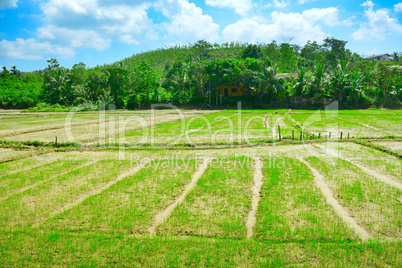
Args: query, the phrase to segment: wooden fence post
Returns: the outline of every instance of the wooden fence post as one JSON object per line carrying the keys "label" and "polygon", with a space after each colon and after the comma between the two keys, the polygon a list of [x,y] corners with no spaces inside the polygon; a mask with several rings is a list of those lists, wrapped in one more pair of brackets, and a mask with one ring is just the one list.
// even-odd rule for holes
{"label": "wooden fence post", "polygon": [[281,141],[281,134],[280,129],[280,125],[278,125],[278,131],[279,137],[279,141]]}

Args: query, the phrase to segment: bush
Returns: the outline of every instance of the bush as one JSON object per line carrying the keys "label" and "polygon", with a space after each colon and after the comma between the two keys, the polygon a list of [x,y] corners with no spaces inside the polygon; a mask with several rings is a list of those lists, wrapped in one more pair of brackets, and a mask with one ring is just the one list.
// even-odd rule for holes
{"label": "bush", "polygon": [[145,98],[144,97],[141,93],[133,93],[135,94],[131,94],[128,98],[126,108],[130,110],[134,110],[140,108],[142,103],[144,103]]}
{"label": "bush", "polygon": [[31,75],[26,75],[19,76],[11,75],[1,77],[0,82],[0,108],[26,108],[34,106],[38,103],[40,95],[42,94],[41,86],[42,82],[41,78]]}
{"label": "bush", "polygon": [[99,109],[99,105],[91,103],[87,103],[76,106],[63,106],[59,104],[55,104],[53,105],[46,103],[39,103],[34,107],[30,108],[26,110],[23,111],[26,112],[59,112],[80,111],[95,111]]}

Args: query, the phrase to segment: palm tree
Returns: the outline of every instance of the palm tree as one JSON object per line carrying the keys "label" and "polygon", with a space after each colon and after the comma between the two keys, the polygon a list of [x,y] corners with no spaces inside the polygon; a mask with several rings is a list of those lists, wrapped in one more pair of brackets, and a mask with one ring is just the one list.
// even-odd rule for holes
{"label": "palm tree", "polygon": [[58,97],[58,101],[63,101],[66,106],[68,105],[68,95],[70,87],[68,75],[67,71],[63,68],[58,68],[58,69],[54,71],[52,76],[50,77],[50,81],[51,95],[54,95],[57,99]]}
{"label": "palm tree", "polygon": [[259,80],[258,91],[265,94],[271,92],[273,92],[278,95],[282,94],[284,88],[282,79],[277,77],[277,74],[278,68],[276,65],[269,61],[266,66],[262,69],[262,72],[258,74]]}
{"label": "palm tree", "polygon": [[316,96],[324,96],[325,94],[324,90],[324,86],[327,80],[327,78],[325,72],[325,66],[321,63],[317,63],[314,67],[312,76],[309,85],[309,94],[311,97]]}
{"label": "palm tree", "polygon": [[171,76],[171,82],[176,85],[177,89],[173,94],[176,100],[180,100],[184,97],[189,97],[189,92],[186,92],[186,86],[188,85],[189,81],[189,67],[190,67],[188,63],[184,63],[180,69],[175,73]]}
{"label": "palm tree", "polygon": [[346,101],[349,105],[364,97],[364,90],[363,92],[364,81],[368,80],[369,76],[369,72],[363,73],[356,69],[352,69],[351,63],[345,60],[340,60],[337,65],[335,69],[330,73],[329,82],[330,87],[332,91],[332,96],[342,102]]}
{"label": "palm tree", "polygon": [[294,86],[293,87],[294,91],[296,96],[302,96],[305,92],[307,85],[309,77],[307,76],[306,75],[306,70],[304,67],[300,67],[298,71],[298,77]]}

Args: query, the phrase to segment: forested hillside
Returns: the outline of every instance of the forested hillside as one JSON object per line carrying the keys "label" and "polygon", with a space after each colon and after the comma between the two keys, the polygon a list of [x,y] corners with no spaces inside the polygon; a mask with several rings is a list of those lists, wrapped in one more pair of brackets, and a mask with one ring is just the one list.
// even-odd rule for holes
{"label": "forested hillside", "polygon": [[[0,108],[38,107],[33,109],[62,109],[77,105],[82,109],[97,109],[100,103],[113,104],[118,108],[136,109],[149,107],[151,103],[172,103],[176,105],[216,105],[215,99],[218,86],[241,86],[245,88],[245,95],[240,97],[225,98],[222,104],[227,105],[239,100],[252,107],[293,106],[292,100],[297,97],[312,100],[338,100],[343,107],[400,106],[402,101],[402,54],[396,52],[392,53],[393,61],[385,62],[378,62],[367,60],[345,48],[347,42],[333,38],[326,38],[321,46],[316,42],[308,42],[303,47],[285,42],[279,44],[274,41],[270,43],[252,44],[237,42],[214,44],[201,40],[194,44],[165,48],[137,54],[110,65],[106,65],[89,68],[83,63],[76,64],[70,69],[60,66],[56,59],[47,60],[49,64],[46,69],[29,73],[20,73],[15,66],[9,71],[4,66],[0,76]],[[298,73],[288,77],[282,73]]]}

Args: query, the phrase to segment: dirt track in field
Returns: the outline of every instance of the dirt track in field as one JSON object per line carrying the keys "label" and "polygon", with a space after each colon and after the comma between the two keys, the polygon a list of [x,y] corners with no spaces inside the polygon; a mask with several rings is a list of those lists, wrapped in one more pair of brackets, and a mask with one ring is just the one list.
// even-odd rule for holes
{"label": "dirt track in field", "polygon": [[322,150],[327,154],[331,156],[336,157],[351,163],[356,166],[360,169],[365,173],[376,178],[376,179],[385,183],[391,186],[399,189],[402,190],[402,183],[396,180],[389,176],[380,173],[367,167],[362,165],[351,159],[342,155],[337,151],[328,148],[324,148],[320,145],[316,145],[316,147],[320,148]]}
{"label": "dirt track in field", "polygon": [[72,169],[61,173],[51,177],[51,178],[34,183],[35,184],[28,185],[24,187],[11,192],[4,196],[0,198],[0,202],[1,202],[9,198],[9,197],[18,193],[21,193],[33,188],[37,187],[43,184],[56,178],[56,177],[63,176],[69,173],[83,168],[91,165],[99,161],[100,160],[94,160],[96,161],[91,161]]}
{"label": "dirt track in field", "polygon": [[[39,227],[41,223],[53,218],[60,214],[77,206],[84,202],[87,199],[93,196],[97,195],[101,193],[123,179],[136,173],[143,168],[142,164],[137,166],[127,171],[122,173],[115,179],[109,182],[105,185],[99,188],[93,190],[84,194],[73,202],[67,204],[60,209],[57,210],[52,213],[47,219],[43,220],[40,221],[33,225],[34,228]],[[92,161],[91,165],[92,164],[98,161]]]}
{"label": "dirt track in field", "polygon": [[169,206],[164,210],[157,215],[156,215],[154,223],[148,230],[150,235],[153,236],[156,234],[156,228],[161,224],[167,219],[168,219],[176,207],[178,205],[183,202],[185,198],[191,190],[195,187],[197,182],[199,179],[203,174],[207,168],[209,163],[211,160],[211,158],[205,158],[203,162],[199,167],[197,171],[193,174],[191,182],[189,183],[183,193]]}
{"label": "dirt track in field", "polygon": [[360,226],[349,214],[347,210],[342,206],[339,203],[334,197],[332,191],[327,185],[323,176],[311,165],[301,157],[297,158],[304,163],[314,174],[314,180],[317,186],[319,187],[327,202],[336,212],[351,229],[363,240],[367,240],[371,238],[367,231]]}
{"label": "dirt track in field", "polygon": [[260,196],[261,188],[263,184],[263,176],[262,172],[263,164],[260,158],[258,157],[254,157],[254,184],[252,187],[252,208],[247,217],[246,223],[247,233],[247,238],[251,238],[253,235],[253,229],[255,225],[256,221],[256,215],[258,208],[258,207],[260,200]]}

